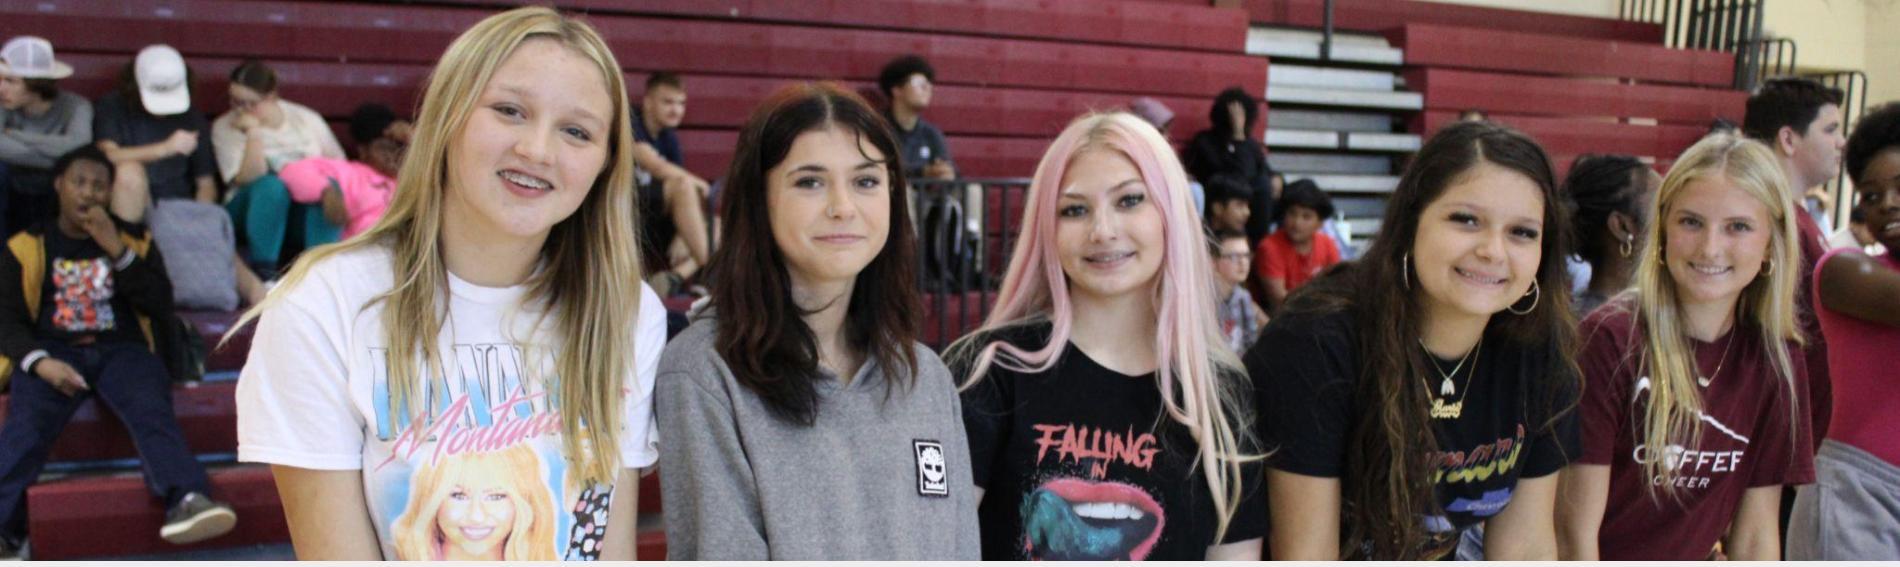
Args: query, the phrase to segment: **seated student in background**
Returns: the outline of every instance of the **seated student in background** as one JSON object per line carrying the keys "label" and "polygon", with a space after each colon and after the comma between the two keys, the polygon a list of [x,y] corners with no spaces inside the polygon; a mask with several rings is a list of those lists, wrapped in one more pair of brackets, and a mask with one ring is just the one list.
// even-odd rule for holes
{"label": "seated student in background", "polygon": [[1577,386],[1570,355],[1575,345],[1561,258],[1569,237],[1568,218],[1544,151],[1524,134],[1488,123],[1459,123],[1438,131],[1411,161],[1389,203],[1380,232],[1363,258],[1312,283],[1280,309],[1244,360],[1258,390],[1267,463],[1274,559],[1432,559],[1449,556],[1464,531],[1482,525],[1484,559],[1549,560],[1558,556],[1553,519],[1558,473],[1577,452],[1574,421]]}
{"label": "seated student in background", "polygon": [[[671,72],[656,72],[649,76],[641,102],[631,119],[636,141],[634,158],[639,174],[638,210],[643,248],[643,266],[661,296],[677,294],[684,282],[709,260],[711,247],[706,207],[709,184],[684,168],[683,156],[677,132],[686,111],[687,93],[679,75]],[[676,248],[684,248],[684,258],[671,253]]]}
{"label": "seated student in background", "polygon": [[231,72],[229,90],[231,109],[212,123],[212,139],[223,180],[231,189],[231,196],[225,206],[248,249],[247,260],[265,270],[275,270],[287,248],[307,248],[336,241],[341,228],[325,219],[321,206],[295,204],[279,174],[287,164],[308,158],[345,159],[342,148],[322,116],[308,107],[280,98],[275,70],[254,59],[242,62]]}
{"label": "seated student in background", "polygon": [[1239,86],[1224,89],[1214,100],[1209,111],[1210,128],[1197,133],[1181,150],[1181,160],[1188,174],[1204,183],[1215,174],[1224,173],[1236,176],[1252,188],[1251,214],[1246,230],[1250,240],[1257,241],[1268,234],[1271,224],[1276,218],[1274,205],[1281,192],[1273,184],[1274,173],[1266,158],[1266,149],[1263,142],[1251,136],[1260,111],[1258,102]]}
{"label": "seated student in background", "polygon": [[[985,560],[1258,560],[1266,528],[1259,477],[1245,378],[1213,315],[1215,276],[1205,253],[1207,239],[1187,194],[1186,177],[1167,142],[1149,125],[1128,113],[1082,115],[1063,130],[1040,161],[1025,201],[1023,238],[1018,240],[993,311],[981,328],[945,349],[953,373],[963,380],[963,414],[974,464]],[[1071,451],[1068,447],[1123,447],[1118,451]]]}
{"label": "seated student in background", "polygon": [[890,106],[885,117],[896,130],[902,150],[902,160],[906,175],[912,179],[952,179],[956,177],[956,171],[950,149],[942,132],[937,126],[924,119],[922,113],[931,106],[935,77],[935,70],[923,57],[908,55],[889,61],[879,74],[879,88],[889,101]]}
{"label": "seated student in background", "polygon": [[[1160,132],[1163,138],[1172,140],[1171,128],[1175,117],[1175,112],[1164,103],[1152,97],[1142,96],[1134,99],[1130,102],[1128,111],[1152,125]],[[1197,212],[1206,212],[1204,186],[1201,182],[1191,179],[1189,185],[1194,204]]]}
{"label": "seated student in background", "polygon": [[321,157],[312,157],[288,163],[277,174],[293,200],[298,203],[320,205],[327,222],[342,227],[341,238],[348,239],[366,231],[382,217],[393,197],[402,160],[413,134],[413,124],[397,118],[391,109],[381,104],[365,104],[357,108],[351,117],[350,132],[356,143],[358,159],[351,161]]}
{"label": "seated student in background", "polygon": [[49,170],[57,158],[92,141],[92,105],[85,97],[57,88],[58,81],[73,74],[72,67],[56,58],[51,43],[39,37],[21,36],[9,40],[0,50],[0,234],[10,234],[54,215],[57,203]]}
{"label": "seated student in background", "polygon": [[1798,490],[1788,532],[1787,560],[1891,560],[1900,556],[1900,522],[1892,511],[1900,508],[1900,412],[1900,388],[1895,388],[1894,352],[1900,351],[1900,211],[1900,104],[1889,102],[1859,119],[1845,149],[1846,169],[1861,197],[1858,206],[1875,238],[1886,247],[1887,253],[1872,257],[1852,248],[1837,249],[1823,256],[1813,276],[1818,297],[1817,314],[1830,339],[1827,350],[1834,381],[1832,415],[1828,433],[1815,458],[1816,483]]}
{"label": "seated student in background", "polygon": [[152,322],[170,319],[173,297],[161,255],[144,229],[116,219],[107,211],[114,170],[106,156],[96,147],[83,146],[61,157],[53,168],[58,206],[57,214],[11,237],[6,254],[0,254],[0,354],[12,387],[0,433],[0,556],[17,556],[24,537],[27,489],[37,480],[56,438],[83,401],[95,395],[124,424],[138,451],[148,488],[161,499],[166,510],[159,536],[174,544],[192,543],[225,534],[233,528],[237,516],[227,505],[211,500],[208,478],[182,436],[171,402],[171,380],[162,361],[152,352]]}
{"label": "seated student in background", "polygon": [[915,241],[897,140],[868,103],[831,83],[784,86],[761,103],[743,128],[721,204],[728,230],[708,269],[711,298],[692,314],[693,324],[668,345],[660,367],[655,406],[664,441],[660,447],[668,560],[976,560],[979,548],[972,466],[954,382],[937,355],[915,340],[921,329]]}
{"label": "seated student in background", "polygon": [[1237,353],[1244,352],[1253,343],[1269,319],[1243,284],[1251,271],[1253,253],[1242,231],[1229,229],[1216,231],[1210,242],[1210,250],[1214,263],[1217,291],[1215,299],[1222,332],[1230,349]]}
{"label": "seated student in background", "polygon": [[1573,305],[1579,317],[1586,315],[1614,295],[1628,288],[1639,262],[1642,246],[1638,240],[1650,222],[1649,209],[1663,178],[1631,155],[1585,155],[1574,161],[1564,182],[1564,192],[1572,204],[1576,222],[1576,254],[1588,263],[1588,277],[1584,278],[1582,290],[1575,293]]}
{"label": "seated student in background", "polygon": [[1244,232],[1251,216],[1250,202],[1254,192],[1245,180],[1229,174],[1221,173],[1208,177],[1204,183],[1207,199],[1207,206],[1205,210],[1206,226],[1210,231],[1217,232],[1227,230]]}
{"label": "seated student in background", "polygon": [[1783,487],[1813,482],[1807,410],[1798,402],[1805,369],[1793,303],[1799,264],[1797,216],[1773,152],[1761,144],[1733,134],[1717,134],[1705,138],[1679,156],[1655,198],[1631,292],[1619,294],[1581,321],[1579,365],[1585,380],[1581,405],[1582,452],[1564,474],[1558,515],[1562,558],[1581,560],[1709,560],[1718,543],[1727,559],[1763,561],[1780,560],[1779,513]]}
{"label": "seated student in background", "polygon": [[650,391],[665,337],[665,312],[659,298],[640,282],[633,213],[630,114],[622,67],[592,26],[545,7],[526,7],[490,15],[454,39],[434,68],[420,104],[411,162],[385,218],[361,236],[305,253],[264,303],[239,322],[257,321],[255,339],[237,386],[239,461],[270,463],[297,557],[307,560],[633,560],[640,471],[657,460]]}
{"label": "seated student in background", "polygon": [[241,304],[252,305],[264,298],[264,286],[254,272],[236,255],[229,215],[218,204],[217,170],[206,116],[193,108],[189,88],[191,74],[179,52],[163,44],[145,47],[123,72],[117,89],[96,101],[93,127],[96,143],[114,163],[115,173],[110,212],[124,221],[151,226],[158,245],[165,250],[179,306],[229,311]]}
{"label": "seated student in background", "polygon": [[1288,295],[1329,267],[1341,261],[1339,247],[1332,237],[1320,232],[1322,222],[1332,216],[1334,211],[1330,198],[1311,180],[1302,179],[1287,186],[1276,208],[1280,213],[1279,228],[1256,244],[1254,263],[1256,275],[1261,279],[1266,296],[1262,298],[1268,306],[1277,308]]}

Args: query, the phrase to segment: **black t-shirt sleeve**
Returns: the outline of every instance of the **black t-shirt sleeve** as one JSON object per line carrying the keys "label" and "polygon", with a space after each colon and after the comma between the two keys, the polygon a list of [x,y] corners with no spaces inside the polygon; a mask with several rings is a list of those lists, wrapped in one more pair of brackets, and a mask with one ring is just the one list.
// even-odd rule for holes
{"label": "black t-shirt sleeve", "polygon": [[[989,489],[991,475],[1002,451],[1007,447],[1013,408],[1013,374],[992,363],[981,380],[961,392],[962,413],[970,448],[974,484],[980,488]],[[945,365],[959,386],[968,382],[974,370],[975,355],[990,343],[991,336],[979,336],[963,342],[945,353]]]}
{"label": "black t-shirt sleeve", "polygon": [[192,183],[191,190],[195,196],[197,178],[210,177],[216,180],[219,176],[219,169],[215,158],[214,151],[209,133],[210,125],[203,115],[193,111],[192,125],[200,135],[197,146],[189,157],[189,183]]}
{"label": "black t-shirt sleeve", "polygon": [[1525,378],[1539,380],[1536,387],[1528,388],[1527,433],[1526,463],[1521,478],[1540,477],[1555,473],[1582,457],[1580,437],[1579,411],[1580,379],[1569,366],[1547,356],[1529,355],[1525,357]]}
{"label": "black t-shirt sleeve", "polygon": [[124,105],[115,97],[109,96],[101,99],[95,106],[93,118],[92,131],[96,140],[103,141],[109,140],[125,146],[125,141],[121,139],[121,125],[124,120]]}
{"label": "black t-shirt sleeve", "polygon": [[1318,477],[1339,477],[1343,472],[1345,439],[1350,427],[1352,386],[1358,366],[1352,352],[1353,341],[1349,331],[1349,315],[1339,313],[1320,317],[1286,316],[1273,320],[1244,358],[1247,370],[1256,385],[1262,443],[1269,453],[1268,466],[1277,470]]}
{"label": "black t-shirt sleeve", "polygon": [[1264,480],[1266,466],[1261,461],[1242,464],[1242,497],[1221,544],[1235,543],[1265,537],[1268,525],[1266,491]]}

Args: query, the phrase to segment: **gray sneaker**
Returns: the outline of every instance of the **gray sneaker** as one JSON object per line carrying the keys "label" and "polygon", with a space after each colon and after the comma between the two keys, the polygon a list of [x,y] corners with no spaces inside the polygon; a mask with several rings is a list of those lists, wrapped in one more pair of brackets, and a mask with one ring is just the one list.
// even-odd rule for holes
{"label": "gray sneaker", "polygon": [[194,492],[188,494],[166,512],[166,522],[161,529],[160,536],[167,542],[180,545],[194,543],[224,535],[234,528],[237,518],[236,514],[228,505],[213,500],[201,493]]}

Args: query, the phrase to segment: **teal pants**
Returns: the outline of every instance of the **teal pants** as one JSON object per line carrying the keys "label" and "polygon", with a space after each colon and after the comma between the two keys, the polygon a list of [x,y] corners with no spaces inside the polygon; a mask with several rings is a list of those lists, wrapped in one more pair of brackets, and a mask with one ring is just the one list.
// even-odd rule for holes
{"label": "teal pants", "polygon": [[238,188],[235,197],[225,206],[233,221],[234,227],[248,245],[248,259],[251,263],[277,267],[287,244],[300,244],[301,249],[339,241],[342,228],[325,220],[320,204],[301,204],[293,202],[287,188],[278,176],[272,172]]}

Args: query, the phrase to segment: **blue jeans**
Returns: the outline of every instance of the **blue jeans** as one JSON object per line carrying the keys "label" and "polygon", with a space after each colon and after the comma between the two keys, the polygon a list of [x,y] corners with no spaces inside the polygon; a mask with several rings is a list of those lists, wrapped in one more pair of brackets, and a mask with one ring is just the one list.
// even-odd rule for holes
{"label": "blue jeans", "polygon": [[16,540],[24,536],[26,490],[39,478],[55,440],[85,399],[95,396],[124,423],[140,455],[145,481],[152,494],[163,501],[167,509],[191,492],[211,493],[207,475],[184,440],[172,406],[171,383],[162,361],[142,344],[119,342],[73,347],[57,341],[42,341],[41,346],[54,358],[75,367],[91,389],[68,398],[36,375],[13,368],[12,389],[0,435],[0,519],[0,534]]}

